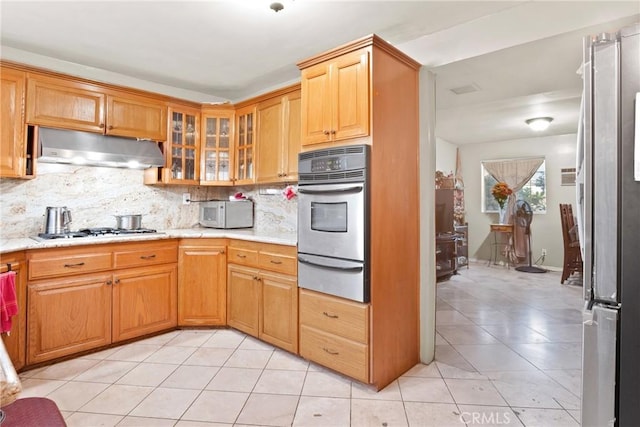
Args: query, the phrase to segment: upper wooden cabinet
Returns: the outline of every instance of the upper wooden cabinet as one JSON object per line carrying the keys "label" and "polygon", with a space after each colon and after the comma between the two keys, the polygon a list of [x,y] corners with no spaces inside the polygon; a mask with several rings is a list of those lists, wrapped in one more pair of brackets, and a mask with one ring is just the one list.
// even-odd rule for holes
{"label": "upper wooden cabinet", "polygon": [[254,184],[255,180],[255,165],[254,152],[256,141],[255,129],[256,105],[254,104],[236,110],[235,162],[234,185]]}
{"label": "upper wooden cabinet", "polygon": [[200,174],[200,184],[205,185],[233,185],[234,144],[234,121],[235,115],[232,109],[206,109],[202,111],[202,134],[200,155],[201,157]]}
{"label": "upper wooden cabinet", "polygon": [[163,172],[162,180],[164,183],[179,184],[199,184],[200,156],[200,110],[186,107],[169,106],[169,114],[168,133],[169,137],[165,147],[165,155],[166,163]]}
{"label": "upper wooden cabinet", "polygon": [[298,181],[298,154],[300,150],[301,96],[301,90],[296,90],[290,93],[260,102],[257,107],[257,163],[256,182],[261,183],[283,182]]}
{"label": "upper wooden cabinet", "polygon": [[319,62],[310,66],[305,63],[298,64],[302,70],[301,82],[302,94],[301,114],[302,118],[302,142],[303,146],[337,141],[369,135],[369,120],[370,116],[369,101],[370,48],[362,48],[334,58]]}
{"label": "upper wooden cabinet", "polygon": [[165,141],[167,133],[167,108],[164,102],[151,98],[113,91],[88,83],[30,74],[27,86],[27,103],[26,122],[30,124],[84,131],[103,133],[111,135],[149,139],[157,141]]}
{"label": "upper wooden cabinet", "polygon": [[8,177],[17,178],[33,176],[32,150],[28,149],[25,131],[25,115],[24,111],[26,72],[4,67],[0,67],[0,115],[2,122],[0,129],[0,177]]}
{"label": "upper wooden cabinet", "polygon": [[165,141],[167,138],[167,108],[164,102],[158,101],[150,98],[146,98],[124,94],[119,95],[107,95],[107,106],[106,133],[110,135],[132,137],[146,139],[150,139],[156,141]]}

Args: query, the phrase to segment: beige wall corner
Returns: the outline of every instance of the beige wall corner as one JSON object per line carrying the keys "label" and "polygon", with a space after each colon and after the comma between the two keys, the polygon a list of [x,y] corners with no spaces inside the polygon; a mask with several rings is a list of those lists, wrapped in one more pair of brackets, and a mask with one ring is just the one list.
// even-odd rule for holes
{"label": "beige wall corner", "polygon": [[435,184],[434,186],[436,148],[435,127],[435,75],[429,71],[423,68],[420,73],[420,207],[421,215],[420,247],[421,278],[420,291],[420,356],[421,362],[427,364],[433,362],[435,355],[435,319],[436,297],[435,262],[435,233],[433,201],[435,196]]}

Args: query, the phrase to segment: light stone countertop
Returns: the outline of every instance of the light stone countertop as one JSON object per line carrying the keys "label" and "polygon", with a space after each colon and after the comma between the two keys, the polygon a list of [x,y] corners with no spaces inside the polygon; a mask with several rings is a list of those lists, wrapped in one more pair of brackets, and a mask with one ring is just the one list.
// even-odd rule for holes
{"label": "light stone countertop", "polygon": [[0,254],[8,253],[17,251],[50,248],[125,242],[142,241],[153,241],[165,239],[184,238],[227,238],[292,246],[297,245],[297,234],[288,232],[281,233],[272,231],[266,232],[253,229],[229,229],[225,230],[208,228],[192,228],[184,229],[158,230],[158,233],[142,234],[134,234],[109,236],[55,239],[40,241],[28,237],[22,238],[0,239]]}

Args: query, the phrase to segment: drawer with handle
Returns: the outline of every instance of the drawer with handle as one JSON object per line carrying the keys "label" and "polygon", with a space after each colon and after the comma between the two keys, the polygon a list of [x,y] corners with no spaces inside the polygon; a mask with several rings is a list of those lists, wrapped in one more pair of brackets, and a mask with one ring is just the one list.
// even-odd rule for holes
{"label": "drawer with handle", "polygon": [[117,269],[169,263],[173,263],[177,262],[178,256],[178,251],[177,244],[161,242],[157,243],[138,244],[130,246],[126,246],[115,248],[114,253],[114,267]]}
{"label": "drawer with handle", "polygon": [[368,305],[354,302],[304,289],[300,289],[299,300],[299,324],[309,326],[352,340],[365,344],[368,344]]}
{"label": "drawer with handle", "polygon": [[291,275],[297,275],[297,257],[272,252],[260,251],[258,254],[258,262],[257,264],[259,268]]}
{"label": "drawer with handle", "polygon": [[240,248],[232,246],[228,246],[228,254],[227,261],[231,263],[250,266],[255,267],[257,266],[258,254],[257,250],[250,249],[244,248]]}
{"label": "drawer with handle", "polygon": [[302,324],[300,328],[299,347],[299,352],[302,357],[315,362],[363,382],[368,383],[368,346],[364,344],[345,339]]}
{"label": "drawer with handle", "polygon": [[108,270],[112,268],[112,254],[110,250],[96,251],[90,251],[86,249],[83,251],[73,250],[71,251],[59,250],[52,252],[34,253],[29,255],[28,280],[34,280],[48,278],[58,277],[104,271]]}

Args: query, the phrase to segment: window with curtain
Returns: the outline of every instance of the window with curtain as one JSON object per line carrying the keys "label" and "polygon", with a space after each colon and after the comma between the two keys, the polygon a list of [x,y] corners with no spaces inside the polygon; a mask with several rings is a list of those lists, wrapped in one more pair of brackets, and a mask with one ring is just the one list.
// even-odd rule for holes
{"label": "window with curtain", "polygon": [[[516,200],[525,200],[530,204],[534,213],[546,213],[546,185],[545,162],[543,157],[530,160],[542,161],[540,165],[535,171],[531,177],[516,194]],[[522,160],[516,159],[514,160],[498,160],[483,162],[481,167],[482,171],[482,212],[489,213],[498,211],[498,204],[493,197],[491,193],[491,189],[497,182],[495,178],[490,174],[485,164],[491,162],[514,163]]]}

